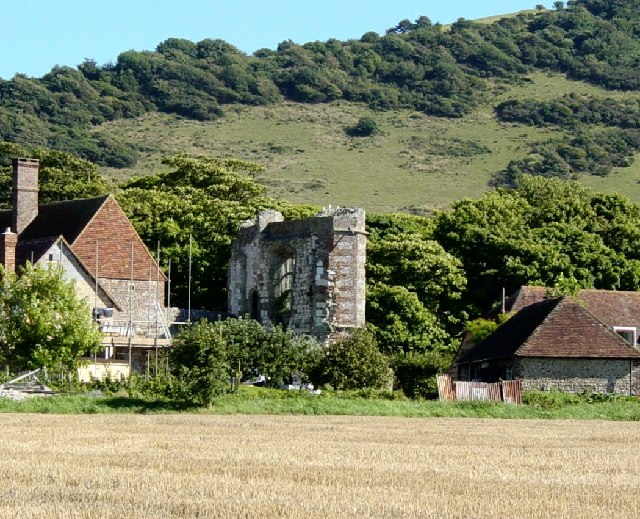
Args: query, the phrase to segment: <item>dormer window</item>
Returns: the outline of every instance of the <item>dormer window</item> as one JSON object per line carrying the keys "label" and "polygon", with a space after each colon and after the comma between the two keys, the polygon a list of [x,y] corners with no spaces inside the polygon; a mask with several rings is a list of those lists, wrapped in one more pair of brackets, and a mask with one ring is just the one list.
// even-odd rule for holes
{"label": "dormer window", "polygon": [[613,329],[617,333],[626,341],[633,347],[636,348],[637,346],[637,327],[614,326]]}

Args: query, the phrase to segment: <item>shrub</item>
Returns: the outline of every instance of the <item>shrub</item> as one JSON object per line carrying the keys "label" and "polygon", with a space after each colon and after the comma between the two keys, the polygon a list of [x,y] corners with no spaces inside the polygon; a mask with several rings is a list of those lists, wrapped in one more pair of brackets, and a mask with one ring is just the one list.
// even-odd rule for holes
{"label": "shrub", "polygon": [[523,403],[529,406],[545,410],[552,410],[559,409],[566,406],[579,404],[582,401],[578,395],[565,393],[555,390],[550,391],[529,391],[523,394]]}
{"label": "shrub", "polygon": [[171,369],[172,373],[177,379],[177,392],[185,401],[206,406],[210,406],[214,398],[228,390],[228,374],[230,370],[227,360],[225,339],[213,325],[205,320],[197,323],[184,329],[176,339],[170,353]]}
{"label": "shrub", "polygon": [[379,351],[377,342],[374,335],[365,329],[358,329],[350,336],[337,341],[326,348],[324,357],[320,361],[318,368],[312,376],[313,383],[320,385],[327,384],[338,390],[352,390],[366,388],[377,388],[382,389],[388,387],[390,382],[390,371],[388,358]]}
{"label": "shrub", "polygon": [[254,320],[239,318],[212,323],[201,321],[183,331],[178,337],[170,354],[171,371],[176,380],[168,380],[169,388],[163,381],[159,380],[161,390],[168,396],[174,394],[187,402],[208,406],[216,396],[238,388],[238,381],[264,374],[268,385],[278,387],[295,371],[305,381],[306,375],[317,362],[319,347],[316,341],[303,337],[298,337],[278,326],[267,329]]}
{"label": "shrub", "polygon": [[366,116],[362,116],[356,124],[346,129],[346,133],[350,136],[355,137],[363,137],[372,136],[378,133],[379,129],[376,122],[373,118]]}
{"label": "shrub", "polygon": [[395,374],[395,384],[407,397],[415,399],[425,399],[436,398],[438,394],[436,378],[436,375],[443,372],[451,364],[451,356],[431,352],[420,354],[416,353],[400,354],[393,357],[392,364]]}

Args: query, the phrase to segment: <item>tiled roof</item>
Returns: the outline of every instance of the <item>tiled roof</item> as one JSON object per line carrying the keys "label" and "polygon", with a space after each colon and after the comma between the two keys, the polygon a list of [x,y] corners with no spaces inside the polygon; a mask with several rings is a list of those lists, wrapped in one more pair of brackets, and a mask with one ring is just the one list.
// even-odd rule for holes
{"label": "tiled roof", "polygon": [[[590,289],[583,289],[573,298],[601,321],[610,326],[636,326],[640,331],[640,292],[632,291],[621,291]],[[507,313],[515,313],[532,304],[545,300],[548,294],[549,289],[541,286],[531,286],[523,285],[513,294],[506,299],[505,308]],[[495,318],[502,308],[496,307],[487,317]]]}
{"label": "tiled roof", "polygon": [[515,356],[531,357],[574,358],[619,358],[623,359],[640,358],[640,353],[585,308],[570,298],[564,297],[541,301],[527,306],[517,313],[501,326],[491,335],[468,351],[457,363],[464,363]]}
{"label": "tiled roof", "polygon": [[[539,286],[521,285],[517,291],[506,298],[504,306],[507,313],[515,313],[530,305],[541,301],[545,299],[549,290],[547,287]],[[489,312],[486,317],[489,318],[495,318],[498,314],[502,312],[502,305],[498,305]]]}
{"label": "tiled roof", "polygon": [[549,290],[547,287],[539,286],[533,286],[525,285],[520,287],[518,291],[508,298],[506,302],[506,312],[517,312],[521,310],[525,307],[543,300],[546,299]]}
{"label": "tiled roof", "polygon": [[504,323],[493,333],[483,341],[471,347],[456,363],[463,363],[498,358],[507,358],[513,356],[555,307],[560,300],[547,300],[527,306]]}
{"label": "tiled roof", "polygon": [[630,291],[613,291],[585,289],[580,291],[576,297],[578,303],[584,306],[601,321],[610,326],[636,326],[640,331],[640,292]]}
{"label": "tiled roof", "polygon": [[[98,210],[104,203],[108,195],[101,197],[63,201],[40,205],[38,209],[38,214],[20,235],[19,240],[38,240],[54,236],[63,236],[68,243],[73,243],[78,236],[91,220]],[[4,230],[7,226],[11,228],[12,222],[11,210],[2,210],[0,214],[0,229]]]}

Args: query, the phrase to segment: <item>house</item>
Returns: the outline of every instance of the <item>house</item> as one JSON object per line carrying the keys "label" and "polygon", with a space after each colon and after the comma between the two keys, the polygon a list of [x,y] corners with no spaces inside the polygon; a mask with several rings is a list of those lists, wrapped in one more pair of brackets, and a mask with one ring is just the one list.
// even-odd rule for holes
{"label": "house", "polygon": [[365,271],[366,249],[365,212],[357,208],[328,208],[313,217],[285,222],[282,214],[276,211],[263,211],[254,219],[242,224],[232,248],[228,279],[228,304],[230,313],[237,316],[247,315],[267,326],[281,324],[295,333],[312,336],[322,343],[327,343],[365,324]]}
{"label": "house", "polygon": [[505,302],[505,309],[514,315],[482,342],[474,344],[466,338],[465,347],[459,352],[454,364],[458,380],[478,380],[490,382],[498,380],[522,379],[525,390],[544,390],[554,388],[569,392],[578,392],[588,390],[637,395],[640,391],[640,352],[638,348],[638,331],[640,327],[640,292],[593,290],[582,290],[573,297],[546,298],[548,290],[543,287],[522,287]]}
{"label": "house", "polygon": [[165,331],[164,300],[166,278],[117,202],[111,195],[43,204],[38,204],[38,176],[39,164],[37,160],[20,158],[13,160],[12,209],[0,211],[0,228],[5,230],[0,236],[0,261],[7,270],[13,270],[29,261],[33,264],[60,264],[67,279],[74,280],[79,295],[86,300],[106,335],[105,350],[100,356],[103,361],[127,363],[129,369],[138,367],[148,354],[141,350],[137,355],[131,353],[132,343],[150,348]]}

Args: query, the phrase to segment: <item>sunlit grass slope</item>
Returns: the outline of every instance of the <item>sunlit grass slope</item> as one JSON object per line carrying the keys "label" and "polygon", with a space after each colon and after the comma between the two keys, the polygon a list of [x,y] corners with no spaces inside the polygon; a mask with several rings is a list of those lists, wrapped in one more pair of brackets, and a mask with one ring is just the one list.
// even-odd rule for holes
{"label": "sunlit grass slope", "polygon": [[[297,202],[321,205],[360,205],[371,211],[422,211],[447,207],[452,202],[463,197],[478,197],[485,190],[492,173],[504,168],[510,160],[525,156],[530,145],[537,141],[558,138],[562,135],[556,130],[499,123],[492,114],[495,104],[507,99],[551,99],[570,92],[612,96],[620,96],[624,94],[606,92],[586,83],[570,81],[559,75],[537,72],[520,84],[495,91],[478,110],[461,119],[445,119],[430,117],[411,111],[374,112],[362,106],[345,102],[314,105],[290,103],[258,107],[228,106],[225,117],[213,122],[197,122],[162,114],[152,114],[133,120],[123,120],[102,125],[96,131],[123,136],[135,142],[144,150],[137,167],[125,170],[104,170],[119,179],[160,171],[160,159],[167,154],[181,152],[220,156],[231,156],[259,162],[267,168],[257,178],[273,195]],[[599,190],[620,192],[639,202],[640,163],[617,171],[606,178],[584,178],[583,183]],[[349,137],[344,130],[365,114],[375,119],[381,131],[373,137]]]}

